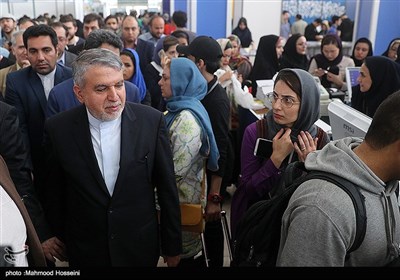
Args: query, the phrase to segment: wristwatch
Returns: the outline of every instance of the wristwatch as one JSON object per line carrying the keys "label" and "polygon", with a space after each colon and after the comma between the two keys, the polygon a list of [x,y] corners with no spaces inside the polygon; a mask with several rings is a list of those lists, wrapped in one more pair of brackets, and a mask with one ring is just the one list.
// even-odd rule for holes
{"label": "wristwatch", "polygon": [[223,197],[220,194],[216,193],[210,193],[212,194],[208,194],[207,200],[211,202],[217,203],[221,203],[223,201]]}

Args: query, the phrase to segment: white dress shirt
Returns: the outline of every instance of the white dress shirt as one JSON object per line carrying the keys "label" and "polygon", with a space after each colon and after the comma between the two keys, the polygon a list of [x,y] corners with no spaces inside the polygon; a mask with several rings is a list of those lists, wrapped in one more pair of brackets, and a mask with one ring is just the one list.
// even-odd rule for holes
{"label": "white dress shirt", "polygon": [[46,75],[44,75],[37,73],[37,74],[41,80],[45,94],[47,100],[49,96],[49,93],[54,86],[55,75],[56,69],[58,67],[55,67],[53,71]]}
{"label": "white dress shirt", "polygon": [[112,196],[119,171],[121,139],[121,116],[115,120],[111,121],[101,121],[92,116],[87,109],[92,143],[100,170],[102,174],[110,195]]}

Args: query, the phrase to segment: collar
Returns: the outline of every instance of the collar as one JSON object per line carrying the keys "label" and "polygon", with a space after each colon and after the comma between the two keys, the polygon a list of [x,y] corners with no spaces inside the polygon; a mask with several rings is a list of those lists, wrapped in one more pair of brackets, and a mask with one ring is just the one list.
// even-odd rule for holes
{"label": "collar", "polygon": [[207,95],[212,91],[213,91],[218,84],[218,81],[217,76],[214,75],[214,77],[208,84],[208,90],[206,94]]}
{"label": "collar", "polygon": [[56,65],[53,70],[54,71],[52,71],[49,73],[45,75],[40,74],[36,72],[36,73],[42,81],[45,79],[53,79],[54,81],[55,74],[57,67]]}

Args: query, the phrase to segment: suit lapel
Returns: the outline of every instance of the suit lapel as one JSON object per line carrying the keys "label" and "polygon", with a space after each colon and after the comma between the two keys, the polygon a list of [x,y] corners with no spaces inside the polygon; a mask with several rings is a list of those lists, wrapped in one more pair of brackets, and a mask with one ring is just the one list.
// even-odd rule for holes
{"label": "suit lapel", "polygon": [[116,195],[120,190],[122,188],[121,183],[122,178],[124,178],[128,172],[129,161],[132,161],[134,158],[134,153],[132,152],[137,146],[138,138],[139,134],[136,120],[136,116],[131,107],[126,102],[124,110],[122,114],[121,127],[121,141],[120,162],[120,166],[118,176],[116,181],[114,190],[113,195]]}
{"label": "suit lapel", "polygon": [[110,195],[98,165],[98,162],[94,151],[90,132],[89,123],[86,110],[86,107],[82,105],[79,111],[75,122],[77,129],[74,129],[74,137],[80,150],[83,157],[90,169],[93,175],[96,179],[102,190],[110,197]]}
{"label": "suit lapel", "polygon": [[47,102],[43,86],[41,80],[37,74],[37,73],[30,69],[29,73],[28,80],[30,84],[34,94],[38,100],[41,106],[43,113],[47,112],[46,111]]}

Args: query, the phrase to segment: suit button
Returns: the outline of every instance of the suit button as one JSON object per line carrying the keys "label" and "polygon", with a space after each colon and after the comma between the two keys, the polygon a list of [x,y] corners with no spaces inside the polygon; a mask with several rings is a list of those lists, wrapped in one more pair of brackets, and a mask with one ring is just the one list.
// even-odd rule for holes
{"label": "suit button", "polygon": [[110,238],[113,240],[113,238],[114,240],[116,235],[115,234],[111,234]]}
{"label": "suit button", "polygon": [[112,214],[113,213],[113,209],[111,207],[108,212],[110,213],[108,214]]}

